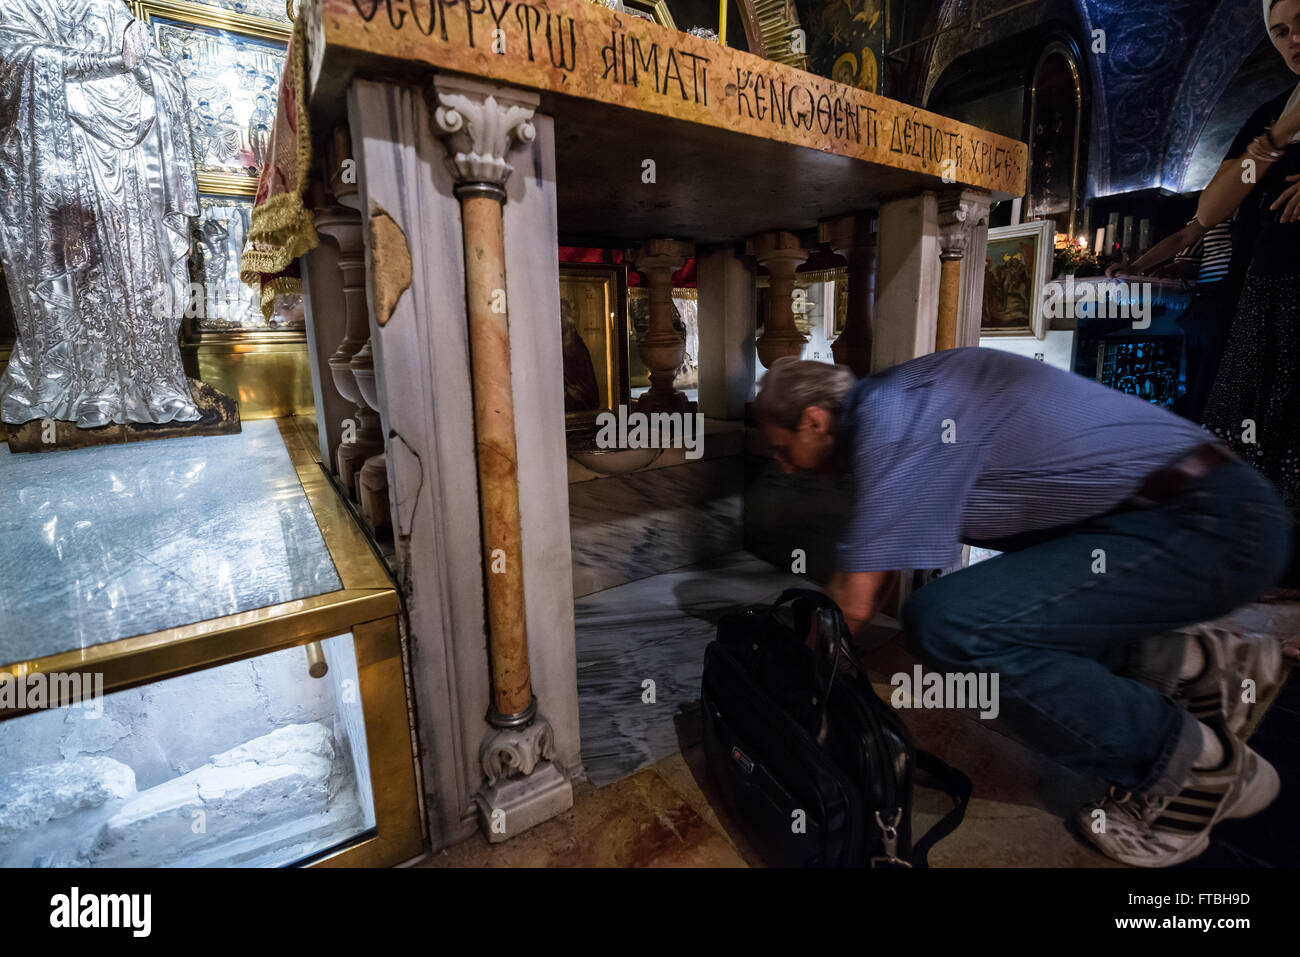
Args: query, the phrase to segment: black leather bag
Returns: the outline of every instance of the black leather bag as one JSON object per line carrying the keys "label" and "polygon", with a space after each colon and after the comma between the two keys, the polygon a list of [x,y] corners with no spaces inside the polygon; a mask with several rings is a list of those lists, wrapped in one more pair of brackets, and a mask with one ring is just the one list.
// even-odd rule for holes
{"label": "black leather bag", "polygon": [[[929,847],[957,827],[964,815],[972,787],[968,778],[929,753],[917,750],[896,711],[878,697],[866,677],[851,677],[840,666],[840,655],[848,655],[848,630],[839,608],[826,595],[810,590],[790,589],[772,606],[757,606],[721,619],[716,639],[706,650],[702,687],[702,719],[708,767],[731,814],[764,862],[772,866],[817,867],[926,866]],[[911,833],[912,776],[918,767],[954,799],[955,806],[914,845]],[[804,642],[811,628],[816,630],[816,652]]]}

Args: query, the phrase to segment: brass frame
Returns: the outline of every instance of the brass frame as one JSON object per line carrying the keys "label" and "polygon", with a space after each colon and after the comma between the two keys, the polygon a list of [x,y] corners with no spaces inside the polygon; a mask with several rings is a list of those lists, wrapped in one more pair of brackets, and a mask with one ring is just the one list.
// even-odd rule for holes
{"label": "brass frame", "polygon": [[[607,319],[607,333],[610,340],[608,350],[613,352],[612,360],[616,363],[615,379],[606,383],[611,409],[616,412],[620,403],[630,405],[630,292],[628,284],[628,267],[624,265],[585,263],[561,263],[559,267],[560,282],[602,279],[615,303],[615,310],[622,321]],[[576,435],[594,431],[597,418],[602,410],[565,413],[566,433]]]}
{"label": "brass frame", "polygon": [[[287,47],[293,29],[291,25],[237,13],[175,0],[127,0],[129,8],[134,16],[152,27],[153,17],[157,16],[180,21],[191,25],[230,31],[261,39],[281,42]],[[232,195],[255,195],[260,178],[230,173],[200,173],[198,177],[199,192]]]}
{"label": "brass frame", "polygon": [[1071,160],[1070,201],[1066,228],[1058,231],[1064,232],[1073,240],[1079,216],[1080,201],[1079,190],[1082,161],[1082,145],[1084,89],[1079,62],[1074,52],[1067,44],[1057,40],[1047,44],[1037,60],[1030,81],[1030,113],[1028,134],[1029,160],[1026,175],[1026,194],[1024,198],[1026,207],[1033,193],[1034,151],[1040,76],[1044,64],[1054,55],[1060,54],[1067,63],[1073,83],[1075,99],[1075,112]]}
{"label": "brass frame", "polygon": [[677,29],[667,0],[622,0],[624,7],[650,14],[655,23],[673,29]]}
{"label": "brass frame", "polygon": [[[400,604],[396,588],[324,474],[313,451],[292,419],[281,419],[276,423],[344,588],[339,591],[37,659],[0,666],[0,673],[20,678],[37,673],[102,674],[105,694],[349,633],[354,637],[376,816],[375,832],[308,864],[312,866],[392,866],[419,854],[424,846],[399,627]],[[0,711],[0,722],[19,718],[25,711]],[[49,702],[53,708],[74,702],[60,700]],[[51,682],[52,691],[63,691],[62,683]]]}

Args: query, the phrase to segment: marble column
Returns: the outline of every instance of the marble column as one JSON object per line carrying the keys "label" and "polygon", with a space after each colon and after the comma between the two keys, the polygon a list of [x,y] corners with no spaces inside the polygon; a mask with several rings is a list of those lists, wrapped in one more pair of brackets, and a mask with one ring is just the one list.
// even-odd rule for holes
{"label": "marble column", "polygon": [[801,357],[808,338],[800,333],[795,324],[792,299],[795,283],[795,271],[809,256],[794,233],[773,230],[750,238],[747,251],[768,269],[770,280],[767,310],[764,323],[764,331],[757,341],[757,357],[766,369],[777,359],[786,356]]}
{"label": "marble column", "polygon": [[878,318],[873,331],[871,370],[875,372],[931,352],[935,346],[940,266],[938,207],[936,194],[927,191],[882,203],[879,212],[879,247],[875,310]]}
{"label": "marble column", "polygon": [[700,336],[699,411],[708,418],[735,421],[744,420],[745,405],[753,396],[755,389],[755,360],[756,272],[752,258],[744,255],[734,246],[727,245],[698,251],[697,260]]}
{"label": "marble column", "polygon": [[875,212],[864,212],[841,217],[819,224],[819,241],[829,244],[833,250],[847,260],[848,301],[845,328],[831,346],[836,363],[846,365],[860,378],[870,374],[874,317],[874,289],[877,259],[877,217]]}
{"label": "marble column", "polygon": [[[403,627],[409,653],[422,788],[431,844],[436,851],[486,828],[490,839],[501,840],[572,805],[568,777],[581,775],[562,381],[554,123],[545,113],[532,116],[537,138],[525,146],[505,187],[506,278],[519,475],[530,680],[552,732],[551,764],[564,779],[548,789],[546,769],[496,782],[517,785],[514,795],[489,791],[503,751],[483,748],[497,734],[484,717],[494,706],[488,650],[472,376],[466,304],[466,267],[460,202],[454,194],[457,177],[431,115],[437,104],[429,87],[356,78],[348,90],[348,115],[358,167],[372,272],[368,286],[376,387],[386,446],[398,583],[403,595]],[[513,92],[500,86],[497,102]]]}
{"label": "marble column", "polygon": [[979,345],[983,306],[983,295],[987,253],[991,196],[986,190],[963,189],[960,201],[966,206],[967,214],[964,227],[966,236],[959,296],[957,346],[974,347]]}
{"label": "marble column", "polygon": [[573,803],[569,782],[551,762],[554,742],[550,723],[539,713],[530,678],[515,407],[511,365],[510,306],[506,270],[505,220],[506,184],[512,174],[511,155],[537,138],[532,121],[539,100],[538,95],[441,75],[435,82],[434,132],[445,140],[460,204],[465,268],[465,296],[469,333],[488,638],[493,705],[486,718],[491,726],[479,750],[488,785],[476,797],[486,835],[493,841],[506,839]]}
{"label": "marble column", "polygon": [[649,323],[646,334],[638,339],[637,345],[640,358],[650,372],[651,388],[637,400],[636,409],[644,413],[689,411],[690,403],[686,395],[675,388],[674,381],[685,355],[685,337],[673,324],[672,273],[695,253],[691,244],[668,239],[652,239],[631,252],[634,268],[648,276]]}
{"label": "marble column", "polygon": [[967,242],[966,225],[968,208],[958,196],[944,196],[939,203],[939,216],[941,272],[937,314],[935,352],[954,348],[958,343],[958,315],[961,286],[962,262]]}

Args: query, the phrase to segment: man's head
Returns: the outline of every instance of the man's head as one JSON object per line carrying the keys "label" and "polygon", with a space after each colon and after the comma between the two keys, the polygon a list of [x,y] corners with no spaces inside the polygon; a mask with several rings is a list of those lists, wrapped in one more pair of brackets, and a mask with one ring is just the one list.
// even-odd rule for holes
{"label": "man's head", "polygon": [[847,367],[786,357],[775,361],[764,377],[754,407],[762,433],[786,474],[797,470],[828,471],[832,468],[837,422],[844,398],[855,381],[854,374]]}

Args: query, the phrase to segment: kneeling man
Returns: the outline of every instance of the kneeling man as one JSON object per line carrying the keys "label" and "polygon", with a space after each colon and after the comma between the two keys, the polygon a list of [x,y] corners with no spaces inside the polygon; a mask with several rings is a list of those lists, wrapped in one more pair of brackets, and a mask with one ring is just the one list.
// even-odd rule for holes
{"label": "kneeling man", "polygon": [[[764,435],[785,471],[849,469],[854,477],[855,507],[838,547],[837,570],[828,589],[855,631],[873,617],[898,570],[955,567],[963,542],[1001,550],[1003,555],[940,578],[914,593],[902,611],[905,639],[913,653],[945,672],[998,672],[1003,714],[1029,744],[1069,767],[1113,782],[1108,795],[1078,812],[1079,831],[1107,856],[1138,866],[1170,866],[1201,854],[1216,821],[1255,815],[1277,797],[1280,779],[1272,766],[1243,742],[1282,678],[1280,647],[1207,627],[1170,635],[1171,630],[1220,617],[1257,597],[1283,576],[1291,547],[1288,514],[1273,486],[1198,426],[1153,405],[1036,361],[993,350],[968,348],[927,355],[859,381],[844,367],[786,359],[773,363],[754,406]],[[1258,706],[1241,702],[1245,678],[1256,682]]]}

